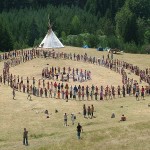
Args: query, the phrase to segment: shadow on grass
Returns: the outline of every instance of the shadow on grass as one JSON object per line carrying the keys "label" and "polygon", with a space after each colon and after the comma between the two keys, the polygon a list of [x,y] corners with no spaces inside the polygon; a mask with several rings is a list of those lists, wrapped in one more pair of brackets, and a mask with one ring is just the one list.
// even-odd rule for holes
{"label": "shadow on grass", "polygon": [[7,140],[1,139],[0,138],[0,142],[3,142]]}
{"label": "shadow on grass", "polygon": [[34,139],[38,139],[44,137],[48,137],[53,136],[59,133],[54,132],[56,133],[47,134],[43,133],[39,134],[31,134],[30,137]]}
{"label": "shadow on grass", "polygon": [[100,123],[94,122],[89,122],[87,123],[83,126],[87,126],[99,124]]}
{"label": "shadow on grass", "polygon": [[50,149],[45,147],[41,147],[37,150],[48,150]]}
{"label": "shadow on grass", "polygon": [[150,121],[146,122],[142,122],[136,123],[132,125],[129,126],[130,128],[138,130],[143,130],[141,129],[145,130],[143,129],[149,129],[150,127]]}

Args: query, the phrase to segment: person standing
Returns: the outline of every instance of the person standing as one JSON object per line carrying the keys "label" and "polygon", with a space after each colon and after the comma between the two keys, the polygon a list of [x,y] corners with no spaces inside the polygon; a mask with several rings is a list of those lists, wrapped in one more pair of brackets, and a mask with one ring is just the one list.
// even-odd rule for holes
{"label": "person standing", "polygon": [[119,85],[118,86],[117,90],[118,92],[118,99],[120,97],[121,99],[121,89]]}
{"label": "person standing", "polygon": [[70,88],[70,99],[72,99],[72,85]]}
{"label": "person standing", "polygon": [[[125,97],[125,86],[123,84],[122,91],[123,97]],[[135,95],[135,92],[134,93]]]}
{"label": "person standing", "polygon": [[68,126],[67,123],[67,114],[65,112],[64,117],[64,126]]}
{"label": "person standing", "polygon": [[68,93],[69,95],[68,90],[67,88],[65,94],[66,98],[65,96],[66,100],[67,103],[68,101]]}
{"label": "person standing", "polygon": [[144,101],[144,92],[145,90],[143,86],[142,85],[141,92],[141,100],[143,98]]}
{"label": "person standing", "polygon": [[57,91],[58,96],[57,96],[59,100],[60,98],[60,90]]}
{"label": "person standing", "polygon": [[63,88],[61,92],[62,98],[63,99],[64,99],[64,95],[65,95],[64,89]]}
{"label": "person standing", "polygon": [[94,116],[94,107],[92,103],[91,108],[91,120]]}
{"label": "person standing", "polygon": [[95,100],[97,100],[98,92],[95,92]]}
{"label": "person standing", "polygon": [[93,91],[91,89],[90,95],[92,101],[93,99]]}
{"label": "person standing", "polygon": [[13,97],[14,100],[15,98],[15,89],[13,87],[13,93],[12,91]]}
{"label": "person standing", "polygon": [[137,88],[135,94],[136,100],[139,100],[139,88]]}
{"label": "person standing", "polygon": [[111,51],[111,60],[113,60],[113,51]]}
{"label": "person standing", "polygon": [[89,105],[87,109],[88,118],[90,118],[91,114],[91,109]]}
{"label": "person standing", "polygon": [[29,146],[28,145],[28,130],[27,132],[26,128],[24,128],[23,137],[23,145]]}
{"label": "person standing", "polygon": [[81,130],[83,133],[82,125],[81,127],[80,123],[78,123],[77,130],[77,136],[79,140],[80,138]]}
{"label": "person standing", "polygon": [[44,89],[45,96],[47,99],[47,88]]}
{"label": "person standing", "polygon": [[83,108],[83,115],[85,119],[86,117],[86,107],[84,103]]}
{"label": "person standing", "polygon": [[74,122],[76,118],[76,117],[72,112],[71,117],[72,125],[74,125]]}
{"label": "person standing", "polygon": [[31,101],[31,90],[29,90],[28,93],[27,100],[29,98]]}

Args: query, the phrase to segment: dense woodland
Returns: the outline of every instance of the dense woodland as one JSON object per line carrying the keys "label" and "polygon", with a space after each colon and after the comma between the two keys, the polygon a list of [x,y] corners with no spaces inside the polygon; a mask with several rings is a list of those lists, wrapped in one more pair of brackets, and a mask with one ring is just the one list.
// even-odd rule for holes
{"label": "dense woodland", "polygon": [[44,37],[47,31],[48,23],[48,13],[53,25],[53,29],[64,45],[69,45],[82,47],[83,45],[87,45],[90,47],[104,47],[118,48],[126,52],[137,53],[146,53],[146,51],[150,46],[150,0],[10,0],[4,0],[0,2],[0,51],[8,51],[14,49],[21,49],[38,45]]}

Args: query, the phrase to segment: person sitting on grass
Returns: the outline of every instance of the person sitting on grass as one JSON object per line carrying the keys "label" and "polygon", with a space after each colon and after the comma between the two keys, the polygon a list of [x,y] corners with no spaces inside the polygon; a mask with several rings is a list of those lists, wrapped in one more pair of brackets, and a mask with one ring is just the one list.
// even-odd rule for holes
{"label": "person sitting on grass", "polygon": [[123,114],[120,121],[126,121],[126,117],[123,115],[125,114]]}

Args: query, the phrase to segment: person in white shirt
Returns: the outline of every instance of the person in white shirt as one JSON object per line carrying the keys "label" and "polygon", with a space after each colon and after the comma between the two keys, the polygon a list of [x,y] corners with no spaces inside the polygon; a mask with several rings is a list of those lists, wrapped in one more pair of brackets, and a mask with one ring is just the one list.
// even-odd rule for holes
{"label": "person in white shirt", "polygon": [[72,125],[74,125],[75,117],[75,116],[72,112],[71,117]]}

